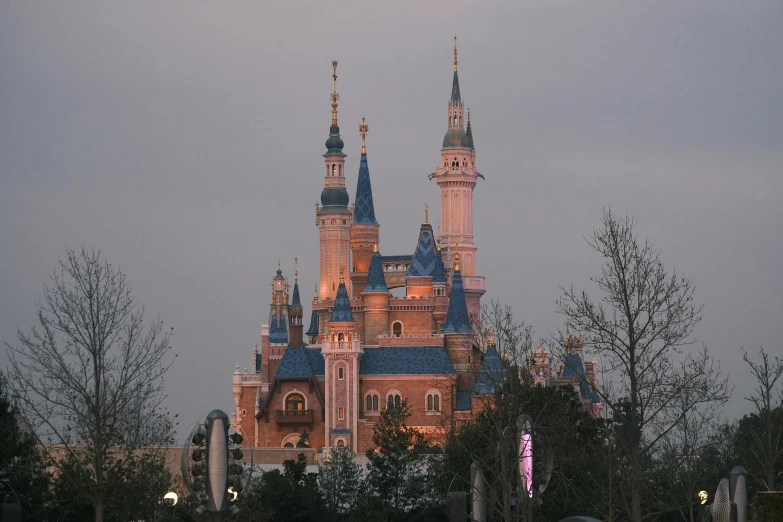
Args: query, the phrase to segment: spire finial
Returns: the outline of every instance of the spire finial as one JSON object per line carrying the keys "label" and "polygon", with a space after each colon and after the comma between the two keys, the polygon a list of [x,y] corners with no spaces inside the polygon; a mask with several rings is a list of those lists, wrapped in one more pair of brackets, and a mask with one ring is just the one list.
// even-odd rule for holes
{"label": "spire finial", "polygon": [[460,258],[459,254],[455,254],[454,259],[454,270],[456,271],[460,271]]}
{"label": "spire finial", "polygon": [[340,283],[344,283],[344,268],[342,265],[339,270],[340,276]]}
{"label": "spire finial", "polygon": [[332,125],[337,125],[337,110],[339,95],[336,90],[336,82],[337,78],[336,71],[338,63],[337,61],[332,61],[333,71],[333,92],[330,96],[332,101]]}
{"label": "spire finial", "polygon": [[295,257],[295,283],[298,283],[298,259],[299,258]]}
{"label": "spire finial", "polygon": [[424,224],[428,224],[428,205],[425,201],[424,207],[425,213],[425,217]]}
{"label": "spire finial", "polygon": [[378,248],[378,244],[376,241],[373,246],[373,252],[375,253],[379,252]]}
{"label": "spire finial", "polygon": [[318,286],[317,283],[314,287],[314,295],[313,299],[314,301],[318,301]]}
{"label": "spire finial", "polygon": [[367,133],[368,133],[369,127],[365,123],[365,118],[363,115],[362,119],[362,123],[359,127],[359,131],[361,135],[362,139],[362,147],[361,152],[363,155],[366,154],[365,138]]}
{"label": "spire finial", "polygon": [[454,40],[454,71],[456,72],[458,69],[457,48],[457,37],[455,33]]}
{"label": "spire finial", "polygon": [[469,124],[471,120],[470,119],[470,108],[468,108],[468,116],[467,121]]}

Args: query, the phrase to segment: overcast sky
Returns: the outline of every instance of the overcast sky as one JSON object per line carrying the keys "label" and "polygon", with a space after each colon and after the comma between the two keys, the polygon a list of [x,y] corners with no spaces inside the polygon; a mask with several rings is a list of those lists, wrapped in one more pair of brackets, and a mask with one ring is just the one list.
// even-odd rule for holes
{"label": "overcast sky", "polygon": [[583,240],[599,222],[602,206],[637,216],[639,234],[655,242],[667,266],[693,279],[705,310],[697,332],[731,375],[737,390],[725,413],[732,418],[747,409],[748,373],[741,363],[741,346],[783,353],[778,335],[783,315],[783,2],[654,2],[477,2],[443,1],[349,2],[40,2],[8,0],[0,6],[0,339],[13,341],[17,327],[30,328],[49,273],[67,248],[95,247],[127,274],[137,300],[175,330],[174,347],[179,356],[167,379],[168,406],[188,426],[216,408],[232,411],[231,376],[236,362],[250,366],[252,347],[269,315],[270,285],[279,258],[289,278],[298,255],[303,296],[307,302],[317,281],[318,239],[313,212],[323,184],[323,155],[330,122],[331,60],[338,60],[339,121],[347,155],[347,184],[353,202],[360,152],[359,124],[366,115],[368,156],[383,254],[411,254],[427,201],[438,216],[439,190],[426,176],[438,166],[452,73],[452,36],[458,34],[462,98],[471,111],[479,170],[485,175],[473,193],[477,272],[486,276],[487,296],[507,303],[542,336],[563,322],[553,311],[561,284],[591,288],[589,278],[599,273],[600,261]]}

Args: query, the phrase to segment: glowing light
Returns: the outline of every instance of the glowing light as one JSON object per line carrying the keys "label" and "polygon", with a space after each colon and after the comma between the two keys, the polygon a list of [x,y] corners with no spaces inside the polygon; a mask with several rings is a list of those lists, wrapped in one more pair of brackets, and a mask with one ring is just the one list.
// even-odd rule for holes
{"label": "glowing light", "polygon": [[700,500],[702,505],[706,504],[708,500],[708,493],[703,490],[698,493],[698,496]]}
{"label": "glowing light", "polygon": [[172,506],[176,505],[178,501],[178,497],[177,493],[173,492],[167,492],[164,496],[164,501],[170,501]]}
{"label": "glowing light", "polygon": [[232,502],[237,500],[238,497],[238,493],[233,487],[229,487],[228,490],[227,490],[230,496],[229,500]]}
{"label": "glowing light", "polygon": [[527,493],[527,497],[532,497],[533,467],[532,437],[530,432],[524,432],[520,440],[521,469],[520,470],[523,480],[523,486]]}

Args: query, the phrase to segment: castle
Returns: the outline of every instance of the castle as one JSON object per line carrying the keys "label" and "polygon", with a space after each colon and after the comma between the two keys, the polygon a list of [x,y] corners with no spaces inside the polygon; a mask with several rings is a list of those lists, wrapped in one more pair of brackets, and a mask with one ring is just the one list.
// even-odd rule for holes
{"label": "castle", "polygon": [[[261,326],[261,345],[254,348],[252,372],[240,373],[238,364],[232,380],[235,409],[231,420],[255,446],[294,447],[304,430],[309,433],[311,447],[348,447],[357,453],[372,446],[373,428],[385,406],[406,400],[412,412],[408,424],[435,440],[442,440],[446,431],[474,416],[482,409],[481,395],[491,393],[504,365],[493,345],[483,346],[473,328],[484,292],[484,277],[477,274],[472,211],[473,191],[481,175],[476,169],[476,156],[469,112],[466,117],[458,79],[457,47],[455,37],[452,87],[447,109],[448,121],[438,168],[429,176],[441,189],[440,221],[443,232],[436,237],[426,211],[414,253],[383,255],[375,213],[366,145],[367,126],[363,120],[359,128],[362,140],[361,155],[354,205],[350,207],[344,172],[345,154],[338,124],[337,62],[333,62],[332,122],[326,145],[324,184],[314,215],[320,241],[320,273],[306,333],[297,270],[289,302],[290,287],[279,266],[272,283],[272,296],[268,323]],[[404,288],[404,297],[393,297],[391,289]]]}

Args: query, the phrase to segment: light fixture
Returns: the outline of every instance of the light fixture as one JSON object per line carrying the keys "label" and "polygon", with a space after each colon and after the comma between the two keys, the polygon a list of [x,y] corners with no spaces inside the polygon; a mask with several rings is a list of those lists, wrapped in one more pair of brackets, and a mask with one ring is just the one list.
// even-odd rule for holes
{"label": "light fixture", "polygon": [[167,492],[164,496],[164,502],[172,506],[176,505],[178,501],[178,497],[177,493],[173,492]]}

